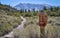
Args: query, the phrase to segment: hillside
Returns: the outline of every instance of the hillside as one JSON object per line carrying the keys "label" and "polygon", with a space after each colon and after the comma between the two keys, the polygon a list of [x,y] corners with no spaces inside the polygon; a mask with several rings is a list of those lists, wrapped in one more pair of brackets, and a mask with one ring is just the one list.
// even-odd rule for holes
{"label": "hillside", "polygon": [[0,9],[2,10],[11,11],[15,11],[17,10],[9,5],[0,4]]}
{"label": "hillside", "polygon": [[17,27],[21,22],[20,14],[18,13],[16,9],[8,5],[6,5],[0,4],[0,36],[2,36],[6,34],[12,30],[12,29]]}

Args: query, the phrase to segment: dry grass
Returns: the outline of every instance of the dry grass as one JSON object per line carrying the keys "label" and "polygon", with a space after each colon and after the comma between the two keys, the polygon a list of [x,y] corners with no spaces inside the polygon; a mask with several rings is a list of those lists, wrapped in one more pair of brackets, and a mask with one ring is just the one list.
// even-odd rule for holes
{"label": "dry grass", "polygon": [[[18,29],[14,31],[14,35],[18,37],[19,38],[40,38],[40,28],[38,24],[38,17],[28,17],[26,18],[27,20],[26,24],[25,24],[23,29],[20,30]],[[60,38],[60,26],[50,25],[52,24],[47,24],[47,25],[45,29],[45,34],[46,38]]]}

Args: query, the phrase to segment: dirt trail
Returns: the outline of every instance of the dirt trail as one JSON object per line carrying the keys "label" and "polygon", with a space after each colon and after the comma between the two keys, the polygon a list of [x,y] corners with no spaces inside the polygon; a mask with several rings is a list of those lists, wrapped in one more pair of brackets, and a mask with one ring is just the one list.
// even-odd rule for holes
{"label": "dirt trail", "polygon": [[17,26],[19,27],[14,28],[12,31],[5,35],[1,37],[0,38],[11,37],[13,37],[13,30],[18,29],[22,29],[26,21],[26,19],[21,16],[22,21],[23,20],[20,25]]}

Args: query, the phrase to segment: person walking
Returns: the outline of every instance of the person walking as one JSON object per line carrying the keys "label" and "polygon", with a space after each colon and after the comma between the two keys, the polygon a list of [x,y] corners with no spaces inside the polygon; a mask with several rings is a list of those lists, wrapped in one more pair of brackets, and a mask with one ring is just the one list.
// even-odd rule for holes
{"label": "person walking", "polygon": [[39,16],[39,20],[40,32],[40,38],[45,38],[45,29],[47,22],[48,18],[47,14],[43,11],[40,11]]}

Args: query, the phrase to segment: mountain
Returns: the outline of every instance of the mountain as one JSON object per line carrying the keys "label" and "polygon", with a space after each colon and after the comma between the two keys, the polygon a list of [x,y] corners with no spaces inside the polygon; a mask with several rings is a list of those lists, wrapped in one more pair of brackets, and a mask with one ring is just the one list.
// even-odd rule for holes
{"label": "mountain", "polygon": [[40,10],[45,6],[48,8],[52,7],[51,6],[47,4],[33,4],[25,3],[21,3],[15,6],[14,7],[19,10],[21,9],[25,10],[23,9],[31,9]]}

